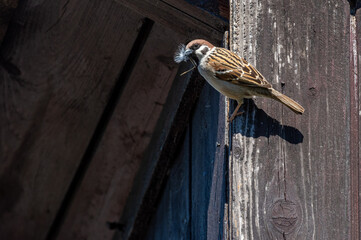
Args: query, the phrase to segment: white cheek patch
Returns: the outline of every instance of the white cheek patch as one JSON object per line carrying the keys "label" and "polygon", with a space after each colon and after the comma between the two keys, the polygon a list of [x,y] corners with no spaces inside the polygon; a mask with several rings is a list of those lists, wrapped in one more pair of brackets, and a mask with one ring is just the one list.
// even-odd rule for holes
{"label": "white cheek patch", "polygon": [[178,49],[175,54],[174,59],[174,60],[176,63],[180,63],[180,62],[189,60],[188,54],[189,55],[190,55],[192,51],[193,50],[187,49],[186,51],[186,48],[184,44],[180,44],[182,45],[179,45]]}
{"label": "white cheek patch", "polygon": [[210,49],[206,46],[202,46],[204,47],[199,48],[196,52],[197,55],[201,56],[202,55],[206,55],[209,50]]}

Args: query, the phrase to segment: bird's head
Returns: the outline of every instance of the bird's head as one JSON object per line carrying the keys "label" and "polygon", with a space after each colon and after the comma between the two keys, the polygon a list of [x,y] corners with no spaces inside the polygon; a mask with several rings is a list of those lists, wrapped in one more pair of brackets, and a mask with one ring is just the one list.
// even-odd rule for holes
{"label": "bird's head", "polygon": [[191,58],[197,62],[199,62],[208,52],[210,50],[215,47],[212,44],[205,40],[201,39],[195,39],[190,42],[185,46],[184,44],[180,45],[177,52],[176,53],[174,58],[175,62],[180,63],[180,62],[189,60],[189,58]]}

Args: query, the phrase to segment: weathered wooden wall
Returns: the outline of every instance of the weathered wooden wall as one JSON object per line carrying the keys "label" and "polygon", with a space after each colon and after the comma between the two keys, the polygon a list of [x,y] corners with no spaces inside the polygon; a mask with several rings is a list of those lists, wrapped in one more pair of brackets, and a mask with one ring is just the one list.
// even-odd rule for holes
{"label": "weathered wooden wall", "polygon": [[301,116],[295,114],[276,102],[266,99],[248,100],[244,107],[245,113],[232,122],[230,140],[230,192],[229,213],[230,239],[359,239],[360,225],[360,184],[360,141],[359,122],[360,112],[358,62],[361,56],[357,49],[361,47],[357,37],[361,28],[353,29],[350,25],[350,7],[348,1],[268,1],[246,0],[244,1],[231,1],[231,48],[257,67],[274,87],[301,103],[305,108],[305,114]]}

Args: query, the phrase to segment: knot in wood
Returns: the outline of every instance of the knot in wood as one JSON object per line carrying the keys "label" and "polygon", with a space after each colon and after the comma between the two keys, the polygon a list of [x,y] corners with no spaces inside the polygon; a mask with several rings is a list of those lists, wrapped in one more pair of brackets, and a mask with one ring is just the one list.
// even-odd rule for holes
{"label": "knot in wood", "polygon": [[280,232],[283,233],[288,234],[294,231],[301,221],[300,220],[299,211],[300,211],[296,204],[296,203],[293,202],[288,200],[280,199],[273,203],[270,208],[270,212],[269,219],[274,227]]}

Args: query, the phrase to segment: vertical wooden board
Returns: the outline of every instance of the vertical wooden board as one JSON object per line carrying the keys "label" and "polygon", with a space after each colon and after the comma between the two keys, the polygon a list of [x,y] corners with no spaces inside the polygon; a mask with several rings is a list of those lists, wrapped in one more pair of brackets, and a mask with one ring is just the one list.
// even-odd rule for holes
{"label": "vertical wooden board", "polygon": [[66,190],[81,159],[101,115],[112,87],[126,60],[141,23],[141,17],[111,0],[98,2],[82,0],[74,2],[64,1],[22,2],[17,9],[16,16],[1,47],[1,51],[3,59],[0,71],[1,106],[0,129],[1,136],[0,191],[2,196],[0,206],[0,235],[2,239],[40,239],[44,238],[64,196]]}
{"label": "vertical wooden board", "polygon": [[349,143],[350,126],[347,120],[349,109],[349,9],[347,1],[257,1],[249,0],[242,3],[234,0],[231,4],[231,49],[247,59],[256,66],[274,87],[302,104],[306,110],[303,116],[296,115],[278,103],[267,99],[261,99],[246,101],[244,108],[245,114],[234,121],[231,134],[230,191],[230,213],[231,239],[343,239],[350,234],[350,226]]}
{"label": "vertical wooden board", "polygon": [[180,42],[184,41],[183,37],[173,31],[155,23],[130,78],[126,86],[95,155],[70,208],[66,219],[61,229],[58,239],[103,239],[110,238],[115,233],[108,228],[106,222],[117,222],[122,214],[125,203],[133,184],[133,180],[137,172],[145,151],[153,134],[154,129],[164,105],[178,68],[173,59],[174,52]]}
{"label": "vertical wooden board", "polygon": [[[209,203],[207,211],[207,239],[211,240],[214,239],[226,239],[225,235],[227,230],[224,225],[225,219],[225,211],[227,184],[227,175],[228,167],[227,163],[228,159],[227,157],[228,151],[228,142],[226,143],[228,129],[226,126],[226,108],[225,97],[217,93],[218,97],[218,104],[217,127],[213,127],[208,131],[216,134],[216,148],[214,152],[214,160],[213,171],[211,179],[210,178],[211,184],[209,195]],[[212,91],[210,98],[213,99],[214,91]],[[213,111],[212,114],[211,121],[213,120]],[[212,104],[214,103],[212,99]]]}
{"label": "vertical wooden board", "polygon": [[[219,198],[225,197],[225,189],[223,188],[225,179],[224,174],[224,158],[216,158],[217,144],[220,145],[222,139],[217,139],[217,129],[225,119],[219,121],[218,115],[219,111],[219,101],[220,95],[208,84],[206,84],[201,94],[193,114],[191,130],[191,143],[192,147],[191,152],[191,201],[191,231],[192,239],[207,239],[207,235],[209,239],[219,239],[222,233],[222,224],[223,202]],[[207,234],[210,231],[214,232],[213,237]]]}
{"label": "vertical wooden board", "polygon": [[175,158],[172,167],[168,176],[168,181],[165,187],[159,203],[157,206],[157,210],[152,219],[149,226],[146,239],[149,240],[190,239],[190,181],[190,140],[189,129],[188,129],[182,145],[180,148],[179,152]]}
{"label": "vertical wooden board", "polygon": [[360,238],[361,234],[361,167],[361,150],[360,152],[361,144],[361,123],[360,119],[361,113],[361,74],[360,76],[361,70],[361,26],[360,22],[361,18],[361,11],[357,9],[356,16],[351,16],[351,21],[350,26],[352,30],[352,24],[355,25],[355,33],[354,38],[351,38],[350,45],[350,49],[352,52],[350,57],[353,59],[353,66],[350,67],[354,70],[350,70],[351,79],[357,86],[357,94],[356,109],[355,118],[357,121],[358,130],[357,128],[357,148],[355,149],[357,152],[357,157],[351,165],[351,184],[355,184],[351,188],[353,195],[353,199],[354,199],[351,203],[352,218],[351,220],[355,226],[353,227],[352,232],[353,235],[351,239],[355,239]]}

